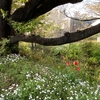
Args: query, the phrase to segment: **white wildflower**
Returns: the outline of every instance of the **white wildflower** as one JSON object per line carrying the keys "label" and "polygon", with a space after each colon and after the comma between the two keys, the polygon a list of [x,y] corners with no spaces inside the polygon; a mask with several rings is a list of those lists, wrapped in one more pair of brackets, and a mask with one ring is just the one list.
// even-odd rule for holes
{"label": "white wildflower", "polygon": [[5,95],[1,94],[1,98],[4,98],[4,96]]}
{"label": "white wildflower", "polygon": [[14,90],[14,94],[17,94],[17,90]]}
{"label": "white wildflower", "polygon": [[73,100],[73,97],[70,97],[70,100]]}

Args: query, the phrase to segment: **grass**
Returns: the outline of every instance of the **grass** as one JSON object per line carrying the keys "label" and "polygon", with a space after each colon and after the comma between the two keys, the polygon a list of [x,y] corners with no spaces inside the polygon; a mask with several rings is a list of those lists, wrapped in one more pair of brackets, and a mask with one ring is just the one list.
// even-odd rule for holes
{"label": "grass", "polygon": [[[26,48],[21,48],[20,55],[11,54],[0,58],[0,100],[99,100],[100,96],[100,73],[99,75],[100,69],[98,65],[98,62],[94,65],[91,68],[91,63],[86,63],[87,57],[83,56],[84,53],[81,52],[81,48],[79,44],[71,44],[70,48],[70,50],[68,45],[64,45],[59,47],[46,47],[38,46],[34,52],[29,51],[30,46]],[[78,52],[76,49],[74,48],[78,48]],[[98,61],[98,56],[97,58],[96,58]],[[80,57],[84,59],[80,59],[80,58]],[[68,51],[70,52],[65,52]]]}

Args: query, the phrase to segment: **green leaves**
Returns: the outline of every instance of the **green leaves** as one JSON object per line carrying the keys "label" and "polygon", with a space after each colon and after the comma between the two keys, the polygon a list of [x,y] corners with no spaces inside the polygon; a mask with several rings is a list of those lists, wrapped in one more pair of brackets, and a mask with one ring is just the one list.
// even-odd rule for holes
{"label": "green leaves", "polygon": [[9,52],[8,47],[6,46],[9,41],[8,39],[2,39],[4,40],[0,41],[0,46],[1,44],[0,51],[0,55],[5,54]]}
{"label": "green leaves", "polygon": [[29,32],[34,33],[34,31],[38,32],[42,27],[43,29],[42,25],[46,23],[42,22],[42,20],[45,20],[46,15],[42,15],[44,16],[40,16],[39,18],[31,20],[25,23],[24,22],[20,23],[13,21],[10,20],[10,22],[16,31],[18,31],[18,33],[22,33]]}
{"label": "green leaves", "polygon": [[7,16],[7,12],[2,9],[0,9],[0,11],[2,15],[3,18],[6,18]]}

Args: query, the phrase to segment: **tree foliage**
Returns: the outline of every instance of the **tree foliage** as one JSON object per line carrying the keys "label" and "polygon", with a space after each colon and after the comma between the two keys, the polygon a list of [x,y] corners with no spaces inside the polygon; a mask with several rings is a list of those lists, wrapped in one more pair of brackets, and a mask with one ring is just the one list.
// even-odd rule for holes
{"label": "tree foliage", "polygon": [[[4,9],[3,10],[8,13],[7,14],[6,18],[3,18],[1,11],[0,14],[0,38],[4,37],[8,37],[12,35],[14,37],[10,37],[10,42],[8,43],[13,44],[20,42],[18,41],[22,41],[29,42],[38,43],[42,45],[48,45],[46,46],[53,45],[60,45],[64,44],[78,41],[91,36],[100,32],[100,24],[99,24],[96,26],[83,30],[71,33],[71,35],[69,32],[65,32],[65,35],[57,38],[44,38],[40,36],[35,35],[29,36],[28,36],[21,34],[16,34],[16,32],[15,27],[13,28],[11,24],[10,25],[9,20],[16,21],[19,23],[20,22],[27,22],[29,23],[25,25],[27,31],[28,26],[26,26],[30,23],[28,21],[32,19],[34,19],[34,21],[36,21],[38,17],[48,12],[55,7],[59,5],[61,5],[67,3],[77,3],[83,1],[81,0],[66,0],[68,1],[64,0],[18,0],[20,1],[12,0],[0,0],[0,9]],[[19,8],[15,8],[15,11],[13,8],[11,11],[11,7],[12,8],[14,4],[12,4],[12,1],[16,3],[20,2],[18,6],[19,7]],[[21,2],[24,4],[20,5]],[[24,24],[19,24],[19,25],[23,25]],[[32,27],[34,26],[36,25],[32,25]],[[16,27],[18,27],[18,25],[17,25]],[[19,6],[22,6],[20,7]]]}

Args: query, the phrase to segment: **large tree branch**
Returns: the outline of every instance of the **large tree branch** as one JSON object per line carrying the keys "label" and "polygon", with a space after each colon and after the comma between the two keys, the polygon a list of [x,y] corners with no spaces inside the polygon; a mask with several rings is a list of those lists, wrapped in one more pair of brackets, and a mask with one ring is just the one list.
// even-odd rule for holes
{"label": "large tree branch", "polygon": [[3,9],[5,11],[10,12],[11,8],[12,0],[0,0],[0,9]]}
{"label": "large tree branch", "polygon": [[20,41],[29,42],[37,43],[42,45],[51,46],[60,45],[74,42],[84,39],[100,32],[100,24],[97,25],[92,27],[84,30],[71,33],[65,33],[65,35],[61,37],[55,38],[45,38],[38,36],[33,35],[33,36],[18,35],[16,35],[16,36],[11,38],[9,43],[12,44]]}
{"label": "large tree branch", "polygon": [[75,3],[83,1],[81,0],[28,0],[30,1],[26,3],[24,7],[21,7],[14,12],[11,17],[12,20],[22,22],[22,21],[26,21],[37,17],[49,11],[55,7],[59,5],[61,5],[67,3]]}
{"label": "large tree branch", "polygon": [[[7,38],[12,35],[14,35],[14,31],[12,27],[11,27],[6,19],[7,18],[9,18],[11,9],[12,0],[0,0],[0,41],[1,39],[1,38],[6,37]],[[3,16],[3,13],[6,12],[7,14],[7,16]],[[3,10],[4,12],[2,12]]]}

